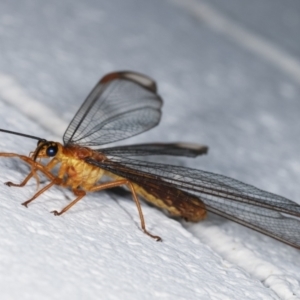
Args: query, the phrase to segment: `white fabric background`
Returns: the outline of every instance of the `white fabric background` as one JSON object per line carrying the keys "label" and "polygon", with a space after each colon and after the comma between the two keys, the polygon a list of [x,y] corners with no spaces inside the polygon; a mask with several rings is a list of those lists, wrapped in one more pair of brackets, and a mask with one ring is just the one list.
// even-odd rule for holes
{"label": "white fabric background", "polygon": [[[205,144],[210,147],[209,155],[195,159],[170,159],[169,162],[202,169],[232,177],[299,202],[300,158],[299,154],[300,102],[300,55],[299,51],[300,5],[293,1],[267,0],[253,1],[239,0],[206,2],[194,0],[139,1],[135,0],[87,1],[50,1],[25,0],[21,1],[0,1],[0,127],[60,141],[66,126],[95,83],[106,73],[115,70],[133,70],[145,73],[157,81],[160,93],[164,100],[163,117],[159,127],[125,142],[182,141]],[[157,209],[143,203],[143,209],[149,231],[163,237],[163,243],[157,243],[142,233],[136,208],[129,195],[103,192],[89,195],[64,216],[54,217],[49,211],[64,207],[72,193],[59,188],[53,188],[38,199],[27,209],[19,205],[35,192],[35,184],[33,180],[27,187],[20,189],[0,185],[0,299],[152,299],[300,299],[300,254],[298,250],[228,221],[212,216],[202,223],[192,225],[170,219]],[[35,141],[1,133],[0,151],[27,154],[35,148]],[[28,168],[18,161],[0,158],[0,182],[22,180]]]}

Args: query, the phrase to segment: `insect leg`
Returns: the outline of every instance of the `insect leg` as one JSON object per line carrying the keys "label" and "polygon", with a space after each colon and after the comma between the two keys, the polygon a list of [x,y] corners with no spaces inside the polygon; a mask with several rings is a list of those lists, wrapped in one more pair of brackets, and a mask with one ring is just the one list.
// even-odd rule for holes
{"label": "insect leg", "polygon": [[26,201],[21,204],[25,206],[26,208],[30,202],[31,202],[47,190],[54,185],[59,185],[61,183],[61,179],[55,177],[49,184],[44,187],[33,196],[33,197]]}
{"label": "insect leg", "polygon": [[[131,182],[125,179],[121,179],[123,180],[119,180],[112,182],[105,183],[95,186],[88,190],[89,192],[93,192],[111,188],[116,187],[123,185],[127,185],[130,189],[132,193],[133,198],[137,207],[141,223],[141,227],[144,233],[157,240],[157,241],[161,241],[162,240],[159,236],[153,235],[149,232],[147,231],[143,214],[140,203],[137,196],[133,186]],[[68,205],[59,212],[57,211],[52,211],[56,216],[64,213],[68,210],[86,195],[86,192],[82,190],[76,190],[74,189],[73,191],[75,195],[79,196]]]}
{"label": "insect leg", "polygon": [[153,235],[149,232],[147,231],[143,214],[140,203],[136,194],[133,184],[129,181],[125,179],[121,180],[118,180],[113,182],[105,183],[94,187],[89,191],[99,191],[99,190],[111,188],[116,187],[122,185],[127,185],[130,189],[134,200],[137,207],[141,223],[141,227],[144,232],[144,233],[157,240],[158,241],[162,241],[162,239],[158,236]]}
{"label": "insect leg", "polygon": [[[37,169],[41,171],[50,179],[51,179],[53,175],[49,172],[58,162],[54,159],[49,162],[46,166],[42,165],[37,162],[32,160],[32,158],[25,156],[13,153],[0,153],[0,156],[9,157],[17,157],[29,164],[32,168],[31,172],[30,172],[20,184],[16,184],[12,182],[5,182],[6,185],[10,187],[10,186],[21,187],[25,186],[29,180],[33,177],[36,179],[37,183],[37,188],[38,188],[40,181],[38,176],[35,171]],[[41,167],[36,167],[39,166]]]}
{"label": "insect leg", "polygon": [[157,240],[158,241],[162,241],[161,237],[154,235],[147,231],[143,214],[142,209],[133,185],[131,182],[125,179],[121,180],[120,180],[103,184],[94,187],[89,191],[99,191],[99,190],[111,188],[116,187],[122,185],[126,185],[130,188],[133,198],[134,201],[137,207],[141,223],[141,227],[144,233]]}
{"label": "insect leg", "polygon": [[14,183],[9,181],[4,183],[6,185],[10,187],[12,186],[17,187],[24,187],[31,178],[32,177],[34,177],[36,179],[37,183],[38,186],[39,184],[39,178],[36,173],[36,172],[32,170],[25,178],[20,184],[16,184]]}
{"label": "insect leg", "polygon": [[142,231],[143,229],[144,233],[155,239],[157,240],[155,241],[162,241],[162,238],[158,236],[153,235],[147,231],[143,214],[141,206],[135,191],[134,187],[131,182],[126,180],[127,182],[126,184],[128,185],[132,193],[133,198],[137,207],[141,223]]}
{"label": "insect leg", "polygon": [[44,192],[54,185],[63,185],[63,179],[55,176],[48,170],[48,166],[52,163],[51,162],[46,166],[44,166],[38,163],[34,162],[35,164],[33,168],[34,168],[33,172],[38,171],[40,171],[51,180],[51,182],[36,193],[33,197],[26,201],[21,204],[25,206],[26,206]]}
{"label": "insect leg", "polygon": [[70,203],[70,204],[63,208],[60,212],[59,212],[55,210],[50,212],[52,213],[56,216],[58,216],[62,214],[68,210],[80,200],[86,195],[86,192],[82,190],[74,189],[73,188],[73,193],[78,197]]}
{"label": "insect leg", "polygon": [[[52,161],[51,161],[45,166],[33,160],[29,157],[13,153],[0,153],[0,156],[11,157],[17,157],[29,164],[32,168],[31,172],[30,172],[24,180],[19,186],[24,186],[32,176],[36,177],[36,171],[40,171],[47,177],[51,180],[51,182],[39,191],[31,198],[23,203],[21,204],[27,207],[28,204],[52,186],[55,185],[62,185],[63,181],[64,180],[53,175],[50,171],[50,169],[54,167],[57,163],[57,161],[53,159]],[[10,184],[13,185],[15,184]]]}
{"label": "insect leg", "polygon": [[[3,183],[10,187],[11,186],[21,187],[25,186],[32,176],[34,176],[38,182],[39,182],[35,174],[34,175],[32,170],[20,184],[16,184],[10,181]],[[0,153],[0,156],[7,157],[18,157],[22,159],[22,155],[20,155],[13,153]],[[32,160],[29,158],[28,158],[28,159]],[[31,165],[32,167],[32,164]]]}

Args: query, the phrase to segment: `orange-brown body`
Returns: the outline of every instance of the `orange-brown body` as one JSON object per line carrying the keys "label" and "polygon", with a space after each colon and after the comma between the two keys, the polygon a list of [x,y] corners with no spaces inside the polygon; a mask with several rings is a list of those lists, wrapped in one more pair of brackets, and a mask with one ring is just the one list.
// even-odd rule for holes
{"label": "orange-brown body", "polygon": [[[96,186],[98,185],[103,175],[108,176],[116,181],[119,180],[126,179],[121,177],[93,165],[89,164],[84,161],[85,158],[91,158],[97,161],[104,161],[108,159],[102,154],[91,149],[77,146],[73,146],[63,147],[61,144],[57,143],[59,148],[57,154],[53,159],[49,165],[51,168],[53,164],[61,164],[58,174],[59,178],[64,179],[63,185],[75,189],[80,188],[87,192],[92,190]],[[206,215],[205,207],[202,201],[195,197],[175,188],[169,188],[166,192],[163,188],[163,193],[159,193],[159,189],[146,186],[144,187],[138,184],[132,182],[135,192],[154,205],[167,211],[173,216],[182,217],[190,221],[197,222],[203,219]],[[175,199],[181,198],[180,201]]]}
{"label": "orange-brown body", "polygon": [[[142,228],[145,233],[158,240],[162,240],[158,236],[154,236],[146,230],[143,216],[137,194],[141,196],[146,200],[154,205],[167,211],[173,216],[182,217],[189,221],[197,222],[206,217],[206,211],[204,203],[198,198],[180,190],[174,187],[167,187],[159,188],[159,184],[155,185],[147,182],[142,185],[131,181],[100,168],[85,161],[86,158],[90,158],[96,161],[103,162],[108,159],[105,155],[97,151],[87,148],[72,145],[64,146],[60,143],[54,142],[41,141],[36,150],[28,157],[11,153],[1,153],[0,156],[14,157],[18,157],[30,164],[32,169],[30,173],[21,184],[7,183],[10,186],[24,186],[31,177],[35,177],[39,184],[39,180],[36,172],[41,171],[50,179],[50,183],[38,192],[30,199],[22,204],[26,206],[53,185],[58,185],[71,188],[77,198],[59,212],[53,211],[54,215],[60,215],[65,212],[86,195],[86,192],[91,192],[123,185],[127,185],[131,191],[139,212]],[[44,158],[49,158],[47,151],[49,147],[55,147],[56,153],[46,166],[34,160],[40,161]],[[110,182],[101,183],[101,179],[104,175],[114,179]],[[58,166],[58,172],[55,176],[51,171],[56,166]]]}

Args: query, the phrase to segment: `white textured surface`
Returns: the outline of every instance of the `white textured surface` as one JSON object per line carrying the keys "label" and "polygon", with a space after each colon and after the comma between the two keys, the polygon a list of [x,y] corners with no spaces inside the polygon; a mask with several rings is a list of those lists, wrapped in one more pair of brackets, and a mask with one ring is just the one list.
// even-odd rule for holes
{"label": "white textured surface", "polygon": [[[46,2],[24,0],[15,2],[2,1],[0,7],[0,127],[32,134],[50,139],[61,136],[66,126],[89,91],[104,73],[118,69],[138,70],[155,78],[165,102],[161,125],[148,133],[132,138],[132,142],[153,141],[187,141],[210,145],[209,155],[194,160],[180,159],[178,163],[227,175],[300,202],[299,171],[300,88],[297,72],[300,59],[295,47],[295,36],[283,36],[284,31],[272,30],[272,15],[266,20],[252,7],[252,17],[232,0],[224,7],[223,1],[213,0],[214,8],[201,1],[154,1],[142,3],[136,0],[92,1],[58,1]],[[164,243],[156,243],[141,232],[136,208],[129,195],[106,193],[91,194],[64,216],[54,217],[49,211],[63,207],[73,195],[64,189],[54,188],[42,196],[27,209],[19,204],[34,194],[35,185],[32,181],[25,189],[9,188],[0,184],[0,281],[1,299],[145,299],[300,299],[300,255],[299,251],[233,223],[210,215],[205,222],[193,225],[172,220],[155,208],[142,205],[149,231],[164,237]],[[20,181],[26,174],[27,167],[17,161],[0,158],[0,181]],[[0,151],[26,154],[35,147],[34,141],[1,134]],[[273,0],[253,1],[253,7],[269,7],[277,17],[282,6],[272,6]],[[288,1],[283,12],[300,17],[300,8]],[[215,25],[221,16],[230,25],[220,31]],[[211,20],[200,16],[204,6],[210,12]],[[272,48],[279,59],[278,63],[267,55]],[[247,34],[242,44],[234,31]],[[261,42],[251,47],[246,46],[249,38]],[[291,58],[295,61],[293,73],[287,63]],[[294,20],[292,32],[298,32],[299,23]]]}

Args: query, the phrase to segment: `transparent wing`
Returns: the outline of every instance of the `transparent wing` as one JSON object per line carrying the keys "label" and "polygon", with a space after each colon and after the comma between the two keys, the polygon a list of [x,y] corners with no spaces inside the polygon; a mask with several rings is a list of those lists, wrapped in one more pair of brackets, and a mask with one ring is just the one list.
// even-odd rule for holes
{"label": "transparent wing", "polygon": [[199,155],[206,154],[208,150],[207,146],[185,143],[150,143],[146,144],[141,144],[121,146],[101,149],[100,152],[106,155],[115,156],[128,157],[137,156],[160,155],[184,156],[189,157],[195,157]]}
{"label": "transparent wing", "polygon": [[179,201],[191,201],[189,195],[193,195],[202,200],[205,204],[207,210],[251,228],[300,249],[300,205],[285,198],[259,189],[252,186],[224,176],[198,170],[176,166],[146,162],[132,159],[117,157],[111,157],[106,162],[99,162],[91,159],[87,159],[88,163],[92,164],[118,175],[138,184],[143,187],[151,187],[152,191],[155,189],[162,195],[162,191],[166,191],[175,187],[185,192],[186,196],[183,198],[181,193]]}
{"label": "transparent wing", "polygon": [[124,71],[120,72],[111,73],[102,78],[89,95],[78,111],[66,130],[63,139],[65,145],[70,144],[77,144],[81,146],[97,146],[128,138],[148,130],[157,125],[160,121],[161,113],[162,100],[157,93],[155,82],[148,77],[138,73]]}

